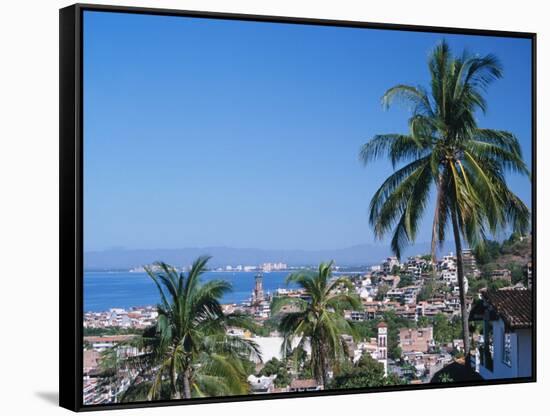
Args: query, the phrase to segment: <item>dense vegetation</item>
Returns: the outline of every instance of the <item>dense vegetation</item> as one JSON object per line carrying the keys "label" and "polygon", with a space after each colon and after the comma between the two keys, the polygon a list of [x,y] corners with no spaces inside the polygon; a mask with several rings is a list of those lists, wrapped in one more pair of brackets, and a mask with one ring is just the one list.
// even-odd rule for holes
{"label": "dense vegetation", "polygon": [[164,263],[157,263],[158,271],[146,268],[148,274],[158,289],[161,301],[157,308],[159,315],[156,325],[150,328],[136,341],[145,354],[140,355],[127,364],[139,373],[131,387],[124,393],[123,400],[127,401],[161,399],[175,399],[208,396],[223,396],[248,393],[250,389],[246,379],[252,369],[250,359],[261,359],[260,351],[255,343],[244,338],[228,335],[228,328],[233,327],[250,328],[252,324],[249,317],[235,314],[225,315],[222,310],[220,300],[224,294],[231,290],[230,283],[220,280],[215,280],[202,284],[199,277],[204,273],[209,257],[200,257],[195,261],[187,274],[179,273],[172,267]]}
{"label": "dense vegetation", "polygon": [[[304,348],[307,341],[310,345],[311,355],[309,366],[317,382],[322,385],[327,385],[329,371],[339,367],[345,359],[347,346],[341,335],[348,334],[357,337],[350,323],[344,319],[343,309],[353,309],[358,310],[362,308],[360,300],[350,280],[344,277],[339,277],[332,279],[332,262],[320,264],[316,274],[299,272],[287,276],[287,283],[293,282],[303,290],[305,296],[309,301],[297,298],[283,297],[279,298],[273,310],[275,314],[285,305],[292,305],[298,310],[283,314],[279,323],[279,331],[283,337],[282,349],[287,357],[292,353],[292,348]],[[295,341],[298,345],[294,346]]]}
{"label": "dense vegetation", "polygon": [[274,381],[275,387],[285,387],[290,384],[291,380],[291,376],[287,368],[287,364],[283,361],[277,359],[277,358],[273,358],[267,361],[261,370],[258,375],[261,376],[269,376],[276,375],[276,379]]}
{"label": "dense vegetation", "polygon": [[356,388],[377,387],[387,385],[395,385],[403,383],[399,378],[391,374],[385,377],[383,364],[375,360],[368,354],[364,354],[356,364],[347,363],[347,365],[343,367],[339,373],[335,375],[328,387],[332,389],[349,389]]}

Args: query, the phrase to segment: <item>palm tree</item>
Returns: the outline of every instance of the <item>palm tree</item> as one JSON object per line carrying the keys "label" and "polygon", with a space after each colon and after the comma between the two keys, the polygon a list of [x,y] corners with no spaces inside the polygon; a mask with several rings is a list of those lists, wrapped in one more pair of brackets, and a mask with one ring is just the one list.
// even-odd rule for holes
{"label": "palm tree", "polygon": [[[220,298],[232,288],[227,281],[215,280],[200,284],[200,277],[205,270],[209,257],[200,257],[193,264],[187,276],[183,273],[178,274],[174,268],[162,262],[155,263],[157,272],[147,266],[146,271],[157,287],[162,301],[157,307],[159,316],[155,327],[145,333],[140,346],[147,352],[136,360],[134,368],[139,370],[139,379],[148,379],[147,400],[162,397],[168,390],[172,399],[189,398],[196,396],[244,394],[248,393],[247,374],[246,364],[252,359],[261,360],[261,355],[257,346],[254,342],[235,336],[227,335],[228,326],[250,327],[251,321],[242,315],[224,315],[220,303]],[[144,390],[141,386],[138,390],[143,394]]]}
{"label": "palm tree", "polygon": [[501,66],[495,55],[471,56],[465,52],[458,58],[453,56],[447,43],[443,41],[432,52],[428,64],[431,80],[429,89],[407,85],[398,85],[386,91],[381,102],[387,108],[394,99],[400,99],[412,106],[408,134],[387,134],[375,136],[361,148],[360,157],[365,165],[382,156],[389,157],[395,170],[383,183],[373,196],[370,205],[370,222],[378,239],[392,230],[391,248],[399,258],[405,245],[414,241],[432,190],[435,189],[435,209],[432,226],[432,258],[435,262],[436,245],[443,243],[450,223],[456,248],[459,290],[465,351],[469,354],[469,336],[462,252],[462,239],[472,247],[483,250],[487,232],[494,234],[509,227],[520,232],[528,231],[530,214],[528,208],[507,186],[505,174],[511,172],[530,175],[522,156],[518,139],[508,131],[480,128],[476,121],[476,111],[486,112],[487,104],[483,95],[490,83],[502,76]]}
{"label": "palm tree", "polygon": [[100,355],[101,357],[99,364],[103,379],[106,380],[109,389],[114,395],[114,402],[117,403],[118,399],[118,392],[117,383],[119,380],[123,364],[117,346],[103,350]]}
{"label": "palm tree", "polygon": [[286,297],[277,298],[272,305],[272,314],[277,313],[283,305],[293,304],[298,311],[283,314],[278,328],[283,336],[282,352],[286,355],[291,351],[295,340],[299,340],[293,351],[301,351],[308,341],[311,348],[311,364],[313,375],[320,384],[327,385],[329,369],[337,367],[344,359],[346,351],[346,345],[342,337],[343,334],[355,335],[353,328],[344,318],[342,311],[346,308],[361,309],[361,304],[350,281],[343,277],[331,279],[331,271],[333,262],[320,264],[317,273],[313,275],[308,273],[297,273],[289,275],[286,280],[287,283],[295,283],[303,289],[308,301],[302,299]]}

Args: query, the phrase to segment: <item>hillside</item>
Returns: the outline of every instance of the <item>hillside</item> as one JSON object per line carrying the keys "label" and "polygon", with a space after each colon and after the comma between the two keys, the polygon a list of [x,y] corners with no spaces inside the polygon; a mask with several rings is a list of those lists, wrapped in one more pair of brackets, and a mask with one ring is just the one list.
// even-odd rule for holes
{"label": "hillside", "polygon": [[[178,266],[188,265],[199,256],[207,254],[213,257],[209,264],[213,267],[222,266],[229,264],[256,265],[266,262],[283,262],[293,266],[318,264],[323,261],[333,260],[339,265],[355,266],[372,264],[381,262],[385,257],[392,255],[391,251],[387,245],[363,244],[345,248],[329,250],[276,250],[248,248],[218,247],[187,248],[173,249],[115,249],[100,251],[89,251],[84,253],[85,269],[125,269],[151,263],[160,260]],[[430,243],[419,243],[404,250],[403,259],[411,255],[427,253],[430,249]],[[441,252],[446,253],[452,250],[453,245],[450,243],[445,245]]]}
{"label": "hillside", "polygon": [[505,267],[509,264],[517,264],[524,265],[532,260],[532,237],[528,236],[521,240],[503,244],[500,251],[500,255],[492,262],[499,267]]}

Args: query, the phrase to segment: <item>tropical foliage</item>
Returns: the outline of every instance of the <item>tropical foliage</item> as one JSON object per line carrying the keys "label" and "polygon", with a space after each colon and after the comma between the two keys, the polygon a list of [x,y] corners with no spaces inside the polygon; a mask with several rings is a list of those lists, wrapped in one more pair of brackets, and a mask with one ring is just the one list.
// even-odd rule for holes
{"label": "tropical foliage", "polygon": [[462,329],[461,322],[457,319],[454,318],[450,320],[446,315],[442,313],[438,313],[433,319],[432,326],[433,324],[433,329],[434,339],[438,344],[449,343],[456,339],[462,338]]}
{"label": "tropical foliage", "polygon": [[456,248],[464,343],[469,352],[469,339],[462,256],[462,239],[478,250],[483,250],[488,233],[494,234],[508,227],[522,233],[528,230],[530,216],[528,208],[507,186],[505,175],[508,171],[530,176],[522,157],[520,144],[511,132],[478,127],[476,115],[488,109],[484,94],[488,86],[502,75],[502,67],[494,55],[474,56],[464,53],[459,57],[454,57],[447,42],[441,42],[434,50],[429,59],[430,86],[428,90],[420,86],[398,85],[388,89],[381,100],[387,108],[397,98],[412,107],[408,134],[385,134],[375,136],[361,148],[360,157],[366,165],[381,157],[388,157],[396,170],[383,183],[371,199],[369,219],[376,236],[380,238],[391,232],[391,248],[397,256],[401,256],[404,246],[414,241],[431,195],[435,191],[435,209],[432,226],[432,256],[435,260],[436,245],[444,242],[449,228],[451,227]]}
{"label": "tropical foliage", "polygon": [[268,376],[277,375],[274,381],[275,387],[284,387],[288,386],[291,382],[291,375],[288,370],[285,362],[278,359],[274,357],[265,363],[259,374],[261,376]]}
{"label": "tropical foliage", "polygon": [[330,388],[335,389],[344,389],[359,388],[376,387],[403,384],[398,377],[393,375],[385,376],[384,368],[383,364],[375,360],[368,354],[364,354],[356,364],[347,365],[341,372],[334,377],[330,384]]}
{"label": "tropical foliage", "polygon": [[136,396],[149,400],[163,398],[178,399],[205,396],[220,396],[244,394],[248,393],[249,387],[246,379],[249,373],[251,359],[261,360],[259,349],[254,342],[240,337],[228,335],[226,330],[230,327],[250,327],[252,324],[249,318],[239,315],[224,315],[220,303],[220,298],[232,288],[228,282],[216,280],[201,284],[200,277],[205,270],[209,257],[200,257],[193,264],[188,274],[179,273],[172,267],[164,263],[155,263],[160,272],[147,268],[147,272],[159,291],[161,302],[157,307],[159,315],[156,325],[148,330],[139,340],[139,347],[146,352],[135,358],[132,364],[138,375],[135,379],[137,384],[128,389],[125,395],[125,400],[136,400]]}
{"label": "tropical foliage", "polygon": [[351,283],[347,278],[342,277],[331,279],[331,273],[333,262],[320,264],[316,274],[306,273],[296,273],[288,276],[287,283],[294,283],[303,289],[306,299],[284,297],[278,298],[273,305],[275,314],[284,305],[292,304],[297,310],[283,315],[280,321],[279,330],[283,336],[282,350],[285,355],[289,355],[293,351],[302,351],[308,346],[311,350],[310,367],[314,377],[320,384],[327,385],[329,370],[337,371],[342,362],[346,359],[347,347],[342,334],[355,334],[352,326],[344,319],[343,312],[344,307],[358,310],[362,308],[360,301]]}

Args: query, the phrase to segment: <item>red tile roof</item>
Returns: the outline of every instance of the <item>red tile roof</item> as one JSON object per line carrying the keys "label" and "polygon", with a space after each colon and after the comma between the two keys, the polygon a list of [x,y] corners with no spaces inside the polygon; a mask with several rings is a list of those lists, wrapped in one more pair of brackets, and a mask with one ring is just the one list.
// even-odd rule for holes
{"label": "red tile roof", "polygon": [[134,335],[128,334],[130,335],[122,335],[100,336],[86,336],[84,337],[84,341],[91,343],[95,343],[106,342],[111,343],[128,341],[136,336]]}
{"label": "red tile roof", "polygon": [[100,357],[100,353],[96,351],[92,350],[85,350],[83,356],[83,367],[85,371],[89,371],[89,370],[97,368]]}
{"label": "red tile roof", "polygon": [[291,382],[291,386],[290,387],[294,389],[298,389],[313,388],[318,386],[317,381],[314,379],[296,379]]}
{"label": "red tile roof", "polygon": [[507,325],[513,329],[528,328],[532,327],[532,290],[510,289],[502,289],[495,291],[488,291],[483,294],[484,299],[494,308],[496,313],[504,320]]}

